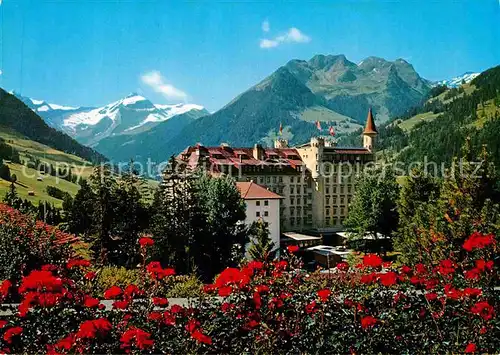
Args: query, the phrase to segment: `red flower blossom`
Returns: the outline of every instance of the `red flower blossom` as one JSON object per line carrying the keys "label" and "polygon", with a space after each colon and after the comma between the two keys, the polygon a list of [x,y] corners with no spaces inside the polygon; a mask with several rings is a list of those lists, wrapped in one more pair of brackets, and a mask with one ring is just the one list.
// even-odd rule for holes
{"label": "red flower blossom", "polygon": [[8,322],[4,320],[0,320],[0,329],[4,328],[8,323]]}
{"label": "red flower blossom", "polygon": [[159,321],[163,320],[163,315],[159,312],[155,312],[155,311],[148,314],[148,320],[156,322],[161,322]]}
{"label": "red flower blossom", "polygon": [[337,264],[336,267],[338,270],[345,271],[349,270],[349,264],[345,262],[341,262]]}
{"label": "red flower blossom", "polygon": [[363,265],[366,266],[375,268],[381,266],[382,262],[382,260],[378,255],[374,254],[368,254],[363,257]]}
{"label": "red flower blossom", "polygon": [[441,261],[438,267],[438,272],[442,275],[446,276],[451,274],[454,273],[456,266],[456,265],[452,260],[448,259]]}
{"label": "red flower blossom", "polygon": [[157,306],[162,306],[164,307],[168,305],[169,303],[168,299],[159,297],[153,297],[152,300],[153,304]]}
{"label": "red flower blossom", "polygon": [[36,291],[40,292],[45,291],[54,292],[58,292],[62,290],[63,283],[61,279],[56,277],[49,271],[32,271],[27,277],[23,277],[21,285],[19,288],[19,292],[22,293],[29,291]]}
{"label": "red flower blossom", "polygon": [[493,234],[483,235],[484,234],[477,232],[475,232],[464,242],[463,247],[464,249],[470,252],[475,249],[481,249],[487,246],[491,245],[495,243],[494,235]]}
{"label": "red flower blossom", "polygon": [[447,297],[451,299],[457,300],[461,298],[463,294],[462,293],[460,290],[455,289],[452,285],[448,284],[444,286],[444,292]]}
{"label": "red flower blossom", "polygon": [[10,280],[5,280],[1,283],[0,288],[0,301],[2,301],[8,296],[10,288],[11,288],[12,284]]}
{"label": "red flower blossom", "polygon": [[143,293],[136,285],[132,284],[126,287],[124,291],[124,295],[127,299],[131,299],[138,295],[142,295]]}
{"label": "red flower blossom", "polygon": [[125,300],[118,300],[113,302],[113,308],[118,309],[126,309],[129,305],[129,301]]}
{"label": "red flower blossom", "polygon": [[293,254],[294,253],[298,252],[300,248],[298,246],[294,245],[290,245],[286,247],[288,252]]}
{"label": "red flower blossom", "polygon": [[248,263],[247,267],[254,270],[259,270],[263,268],[264,264],[262,262],[258,261],[252,261]]}
{"label": "red flower blossom", "polygon": [[178,305],[172,305],[170,309],[171,312],[175,314],[175,313],[179,313],[183,311],[184,309],[184,308]]}
{"label": "red flower blossom", "polygon": [[232,288],[229,286],[224,286],[219,288],[218,293],[220,297],[225,297],[229,296],[232,292]]}
{"label": "red flower blossom", "polygon": [[234,304],[226,302],[224,302],[221,306],[221,308],[222,312],[226,313],[233,309],[235,307]]}
{"label": "red flower blossom", "polygon": [[473,353],[477,351],[477,348],[475,344],[473,343],[469,343],[466,347],[464,351],[466,353]]}
{"label": "red flower blossom", "polygon": [[480,274],[480,270],[476,268],[474,268],[470,270],[465,270],[464,273],[465,278],[471,280],[480,280],[481,276]]}
{"label": "red flower blossom", "polygon": [[84,306],[90,308],[98,307],[100,304],[100,303],[99,299],[88,296],[86,296],[84,302]]}
{"label": "red flower blossom", "polygon": [[305,309],[306,313],[310,314],[315,312],[316,310],[316,303],[317,302],[313,301],[312,302],[307,305],[306,305]]}
{"label": "red flower blossom", "polygon": [[242,272],[238,269],[234,268],[226,268],[217,278],[215,281],[215,286],[219,288],[226,286],[232,285],[236,285],[240,287],[246,286],[250,282],[250,278],[247,274]]}
{"label": "red flower blossom", "polygon": [[174,315],[170,312],[167,311],[163,313],[163,316],[164,322],[166,325],[173,326],[176,324],[176,319]]}
{"label": "red flower blossom", "polygon": [[121,288],[117,286],[112,286],[104,292],[104,297],[107,299],[113,299],[119,297],[122,293],[123,292]]}
{"label": "red flower blossom", "polygon": [[477,303],[471,308],[471,313],[478,315],[484,319],[485,320],[491,320],[494,316],[495,314],[493,306],[492,306],[486,301],[482,301]]}
{"label": "red flower blossom", "polygon": [[150,348],[154,345],[154,341],[151,338],[151,334],[139,328],[131,327],[121,336],[120,341],[122,343],[121,347],[127,349],[135,345],[138,349],[142,350]]}
{"label": "red flower blossom", "polygon": [[361,276],[360,281],[361,283],[366,284],[370,284],[374,282],[377,276],[377,274],[375,273],[369,273],[371,274],[366,274]]}
{"label": "red flower blossom", "polygon": [[175,270],[171,268],[169,268],[163,269],[160,263],[156,261],[149,263],[146,267],[147,272],[148,272],[153,279],[162,279],[166,277],[175,275]]}
{"label": "red flower blossom", "polygon": [[151,246],[154,245],[154,240],[152,238],[148,237],[142,237],[139,239],[139,243],[141,247]]}
{"label": "red flower blossom", "polygon": [[77,333],[76,332],[76,337],[82,339],[86,338],[91,339],[97,336],[105,336],[112,328],[111,323],[105,318],[100,318],[95,320],[89,320],[85,321],[81,324]]}
{"label": "red flower blossom", "polygon": [[409,274],[411,272],[411,268],[409,266],[405,265],[404,264],[401,268],[401,272],[405,274]]}
{"label": "red flower blossom", "polygon": [[212,339],[208,336],[202,333],[200,330],[196,329],[191,335],[193,339],[194,339],[201,343],[208,344],[212,344]]}
{"label": "red flower blossom", "polygon": [[435,293],[427,293],[426,295],[425,293],[425,297],[428,301],[432,301],[437,299],[438,297],[439,296]]}
{"label": "red flower blossom", "polygon": [[261,293],[268,293],[270,290],[268,286],[266,285],[260,285],[256,286],[256,292]]}
{"label": "red flower blossom", "polygon": [[71,269],[77,267],[89,267],[90,265],[90,261],[82,259],[71,259],[67,262],[66,267],[67,269]]}
{"label": "red flower blossom", "polygon": [[331,290],[327,289],[322,289],[324,290],[319,290],[317,293],[318,296],[322,302],[327,302],[331,294]]}
{"label": "red flower blossom", "polygon": [[260,294],[258,292],[254,292],[253,296],[253,300],[256,309],[260,309],[262,304],[262,302]]}
{"label": "red flower blossom", "polygon": [[71,350],[75,342],[75,335],[73,334],[71,334],[66,337],[58,341],[55,345],[56,348],[63,350]]}
{"label": "red flower blossom", "polygon": [[361,318],[361,327],[364,329],[370,328],[374,326],[377,322],[377,319],[371,316],[366,316]]}
{"label": "red flower blossom", "polygon": [[95,279],[97,275],[95,272],[87,272],[84,276],[84,278],[90,281]]}
{"label": "red flower blossom", "polygon": [[397,280],[397,274],[394,272],[388,272],[384,273],[380,273],[379,275],[379,279],[382,285],[386,286],[388,287],[393,285],[396,284]]}
{"label": "red flower blossom", "polygon": [[481,295],[482,294],[482,290],[477,288],[468,288],[468,287],[464,289],[463,293],[465,296],[472,297],[476,297]]}
{"label": "red flower blossom", "polygon": [[494,265],[494,263],[492,260],[488,261],[487,262],[482,259],[480,259],[475,261],[476,269],[478,269],[480,271],[488,270],[492,270]]}
{"label": "red flower blossom", "polygon": [[12,338],[19,335],[23,332],[23,328],[18,326],[7,329],[6,332],[4,334],[4,340],[9,344],[13,343],[12,342]]}
{"label": "red flower blossom", "polygon": [[215,285],[211,284],[205,284],[203,287],[204,292],[207,293],[211,293],[218,289],[217,288]]}
{"label": "red flower blossom", "polygon": [[190,333],[194,332],[195,328],[196,330],[200,324],[196,319],[190,319],[186,325],[185,327],[188,332]]}

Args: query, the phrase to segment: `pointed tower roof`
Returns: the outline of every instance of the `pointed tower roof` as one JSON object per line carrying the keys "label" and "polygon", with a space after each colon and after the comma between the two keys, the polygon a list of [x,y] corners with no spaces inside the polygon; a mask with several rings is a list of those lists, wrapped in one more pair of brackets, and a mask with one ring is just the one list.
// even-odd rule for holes
{"label": "pointed tower roof", "polygon": [[370,107],[368,114],[366,123],[365,128],[363,132],[363,134],[377,134],[378,132],[375,125],[373,116],[372,112],[372,108]]}

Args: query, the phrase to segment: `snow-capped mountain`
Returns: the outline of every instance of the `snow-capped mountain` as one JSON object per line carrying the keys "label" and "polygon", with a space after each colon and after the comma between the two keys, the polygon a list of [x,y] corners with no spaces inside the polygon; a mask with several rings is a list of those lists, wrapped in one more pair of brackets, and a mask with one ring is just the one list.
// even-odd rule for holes
{"label": "snow-capped mountain", "polygon": [[435,85],[445,85],[449,87],[450,88],[454,88],[459,87],[463,82],[468,83],[478,76],[481,73],[467,72],[462,75],[447,80],[443,80],[435,83]]}
{"label": "snow-capped mountain", "polygon": [[190,104],[156,105],[144,97],[133,93],[124,98],[104,106],[96,108],[88,107],[72,107],[53,104],[29,98],[13,93],[46,121],[50,126],[63,131],[85,145],[94,146],[104,138],[122,134],[130,135],[146,131],[175,116],[190,112],[190,117],[196,118],[208,114],[202,105]]}

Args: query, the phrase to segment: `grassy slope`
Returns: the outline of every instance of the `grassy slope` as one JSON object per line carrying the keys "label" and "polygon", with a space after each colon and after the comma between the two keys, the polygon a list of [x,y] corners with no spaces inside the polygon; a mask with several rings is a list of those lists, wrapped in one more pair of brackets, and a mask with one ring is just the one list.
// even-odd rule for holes
{"label": "grassy slope", "polygon": [[[39,160],[56,166],[57,163],[65,163],[70,165],[74,174],[87,178],[91,173],[93,168],[90,163],[76,156],[59,151],[37,142],[30,140],[14,131],[0,127],[0,137],[19,152],[21,161],[25,160],[28,154],[39,159]],[[65,180],[48,175],[41,175],[35,170],[19,164],[10,163],[6,163],[11,170],[11,174],[15,174],[17,178],[16,187],[19,196],[36,204],[41,200],[49,202],[60,208],[63,202],[47,195],[46,190],[46,186],[54,186],[73,195],[75,195],[79,188],[79,184],[74,184]],[[0,179],[0,201],[10,187],[10,182]],[[35,196],[28,196],[28,191],[35,191]],[[38,176],[42,177],[43,181],[37,181]]]}

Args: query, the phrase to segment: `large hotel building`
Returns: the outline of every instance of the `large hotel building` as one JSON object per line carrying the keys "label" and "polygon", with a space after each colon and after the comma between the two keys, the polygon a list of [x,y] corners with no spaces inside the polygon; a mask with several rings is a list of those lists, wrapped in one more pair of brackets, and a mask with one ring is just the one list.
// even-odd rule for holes
{"label": "large hotel building", "polygon": [[236,148],[223,144],[217,147],[206,147],[199,144],[185,149],[177,158],[177,162],[189,169],[204,168],[217,175],[230,175],[238,181],[254,182],[283,197],[280,206],[280,220],[281,232],[313,230],[320,232],[333,232],[343,230],[342,225],[347,213],[355,188],[355,177],[365,164],[374,160],[374,150],[377,133],[371,109],[370,109],[363,134],[363,146],[358,148],[337,147],[333,140],[321,137],[313,137],[308,143],[290,148],[287,141],[282,139],[277,140],[273,148],[265,148],[258,144],[251,148]]}

